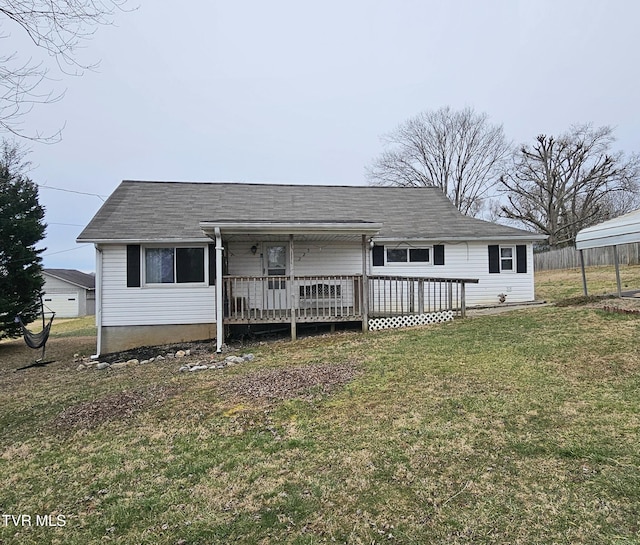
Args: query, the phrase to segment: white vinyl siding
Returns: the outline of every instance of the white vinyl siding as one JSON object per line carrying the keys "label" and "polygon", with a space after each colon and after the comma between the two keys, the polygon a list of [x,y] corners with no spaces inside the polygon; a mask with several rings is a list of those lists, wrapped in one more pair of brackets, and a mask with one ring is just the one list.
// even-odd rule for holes
{"label": "white vinyl siding", "polygon": [[[329,242],[315,241],[311,242],[299,241],[294,241],[294,275],[299,276],[330,275],[357,275],[362,274],[362,251],[361,240],[355,242]],[[259,276],[267,273],[263,268],[262,248],[259,244],[257,254],[251,254],[251,247],[254,243],[232,242],[225,242],[225,249],[228,253],[229,274],[237,276]],[[288,238],[280,241],[273,241],[268,244],[274,244],[281,242],[288,245]],[[287,252],[287,263],[290,258]]]}
{"label": "white vinyl siding", "polygon": [[[308,241],[294,241],[294,275],[298,277],[362,275],[362,249],[361,240],[352,242]],[[259,249],[254,255],[251,251],[252,244],[234,241],[225,242],[225,249],[228,253],[229,276],[261,276],[267,274],[264,257],[261,253],[264,247],[282,244],[287,246],[287,276],[290,272],[288,239],[270,241],[264,245],[257,244]],[[340,287],[340,303],[347,306],[352,305],[354,300],[353,283],[350,279],[335,279],[325,282],[321,279],[317,280],[298,281],[292,290],[298,302],[300,295],[300,289],[308,289],[315,284],[329,284]],[[263,309],[269,306],[262,293],[255,293],[261,289],[249,282],[237,281],[234,285],[233,296],[244,298],[252,308]],[[285,280],[281,293],[272,294],[278,301],[280,306],[287,306],[291,296],[289,282]]]}
{"label": "white vinyl siding", "polygon": [[102,249],[103,274],[102,301],[102,326],[181,324],[215,323],[215,286],[202,285],[192,286],[188,284],[162,285],[131,288],[126,286],[127,273],[126,268],[126,245],[104,245]]}
{"label": "white vinyl siding", "polygon": [[[527,248],[527,273],[499,274],[490,274],[488,267],[488,244],[499,244],[505,247],[510,246],[514,248],[513,267],[516,267],[515,245],[500,241],[490,242],[460,242],[450,243],[444,242],[445,252],[445,263],[442,267],[423,263],[388,263],[384,266],[373,266],[369,269],[372,275],[391,276],[415,276],[445,278],[460,278],[479,279],[479,284],[466,284],[466,302],[468,306],[487,305],[499,304],[499,294],[505,293],[507,303],[530,301],[534,300],[533,252],[532,243],[525,243]],[[395,242],[390,247],[398,246]]]}

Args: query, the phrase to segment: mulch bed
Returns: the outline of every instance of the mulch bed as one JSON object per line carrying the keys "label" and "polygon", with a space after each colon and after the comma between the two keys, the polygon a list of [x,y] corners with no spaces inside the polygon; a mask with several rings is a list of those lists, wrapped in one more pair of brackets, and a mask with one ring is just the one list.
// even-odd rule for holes
{"label": "mulch bed", "polygon": [[262,370],[227,382],[221,389],[224,395],[259,400],[282,400],[296,398],[312,399],[320,395],[327,395],[350,382],[358,372],[357,365],[350,363],[337,364],[309,365],[285,368]]}
{"label": "mulch bed", "polygon": [[163,402],[174,394],[173,390],[163,386],[155,386],[144,391],[140,390],[128,391],[108,395],[100,399],[80,403],[63,410],[54,420],[53,425],[59,430],[84,429],[92,429],[107,421],[127,419],[149,407]]}

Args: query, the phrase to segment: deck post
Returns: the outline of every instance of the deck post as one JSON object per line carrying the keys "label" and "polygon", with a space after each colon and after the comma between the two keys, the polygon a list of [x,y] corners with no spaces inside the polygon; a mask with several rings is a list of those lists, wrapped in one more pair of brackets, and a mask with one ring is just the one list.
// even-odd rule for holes
{"label": "deck post", "polygon": [[291,338],[294,342],[297,338],[297,333],[296,314],[295,303],[296,299],[295,295],[294,282],[295,275],[294,268],[294,238],[293,234],[289,234],[289,261],[290,283],[289,281],[290,300],[289,304],[290,308],[291,332]]}
{"label": "deck post", "polygon": [[587,283],[586,276],[584,258],[583,249],[579,249],[579,254],[581,266],[582,279],[583,285],[583,292],[585,297],[589,296],[588,295]]}
{"label": "deck post", "polygon": [[362,277],[361,288],[362,292],[361,294],[362,316],[362,331],[364,332],[368,331],[369,294],[367,267],[367,256],[369,251],[367,237],[366,235],[362,235]]}
{"label": "deck post", "polygon": [[618,297],[621,297],[621,283],[619,265],[619,259],[618,254],[617,245],[613,246],[615,266],[617,286],[617,293]]}
{"label": "deck post", "polygon": [[466,284],[465,282],[461,282],[461,292],[460,290],[461,304],[460,306],[461,310],[461,318],[466,318]]}

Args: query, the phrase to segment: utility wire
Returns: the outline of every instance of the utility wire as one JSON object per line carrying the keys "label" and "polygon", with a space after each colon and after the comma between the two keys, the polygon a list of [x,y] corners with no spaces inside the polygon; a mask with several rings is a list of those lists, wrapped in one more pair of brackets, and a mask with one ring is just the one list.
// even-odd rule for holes
{"label": "utility wire", "polygon": [[97,197],[104,202],[107,197],[103,195],[98,194],[66,189],[40,184],[36,184],[41,188],[51,189],[64,192],[77,194]]}

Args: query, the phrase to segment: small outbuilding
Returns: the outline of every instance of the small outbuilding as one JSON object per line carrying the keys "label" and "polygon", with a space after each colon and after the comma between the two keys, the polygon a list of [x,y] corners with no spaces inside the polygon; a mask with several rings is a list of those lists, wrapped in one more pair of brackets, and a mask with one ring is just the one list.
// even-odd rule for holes
{"label": "small outbuilding", "polygon": [[56,317],[77,317],[95,314],[95,276],[72,269],[43,269],[43,275],[45,282],[43,289],[43,301],[47,308],[56,313]]}
{"label": "small outbuilding", "polygon": [[580,230],[576,237],[576,249],[580,252],[580,256],[582,273],[584,294],[588,296],[583,254],[583,250],[591,248],[612,246],[614,251],[614,256],[617,284],[617,290],[618,296],[621,296],[621,285],[617,247],[623,244],[635,243],[640,242],[640,210],[636,210],[618,217],[584,229]]}

